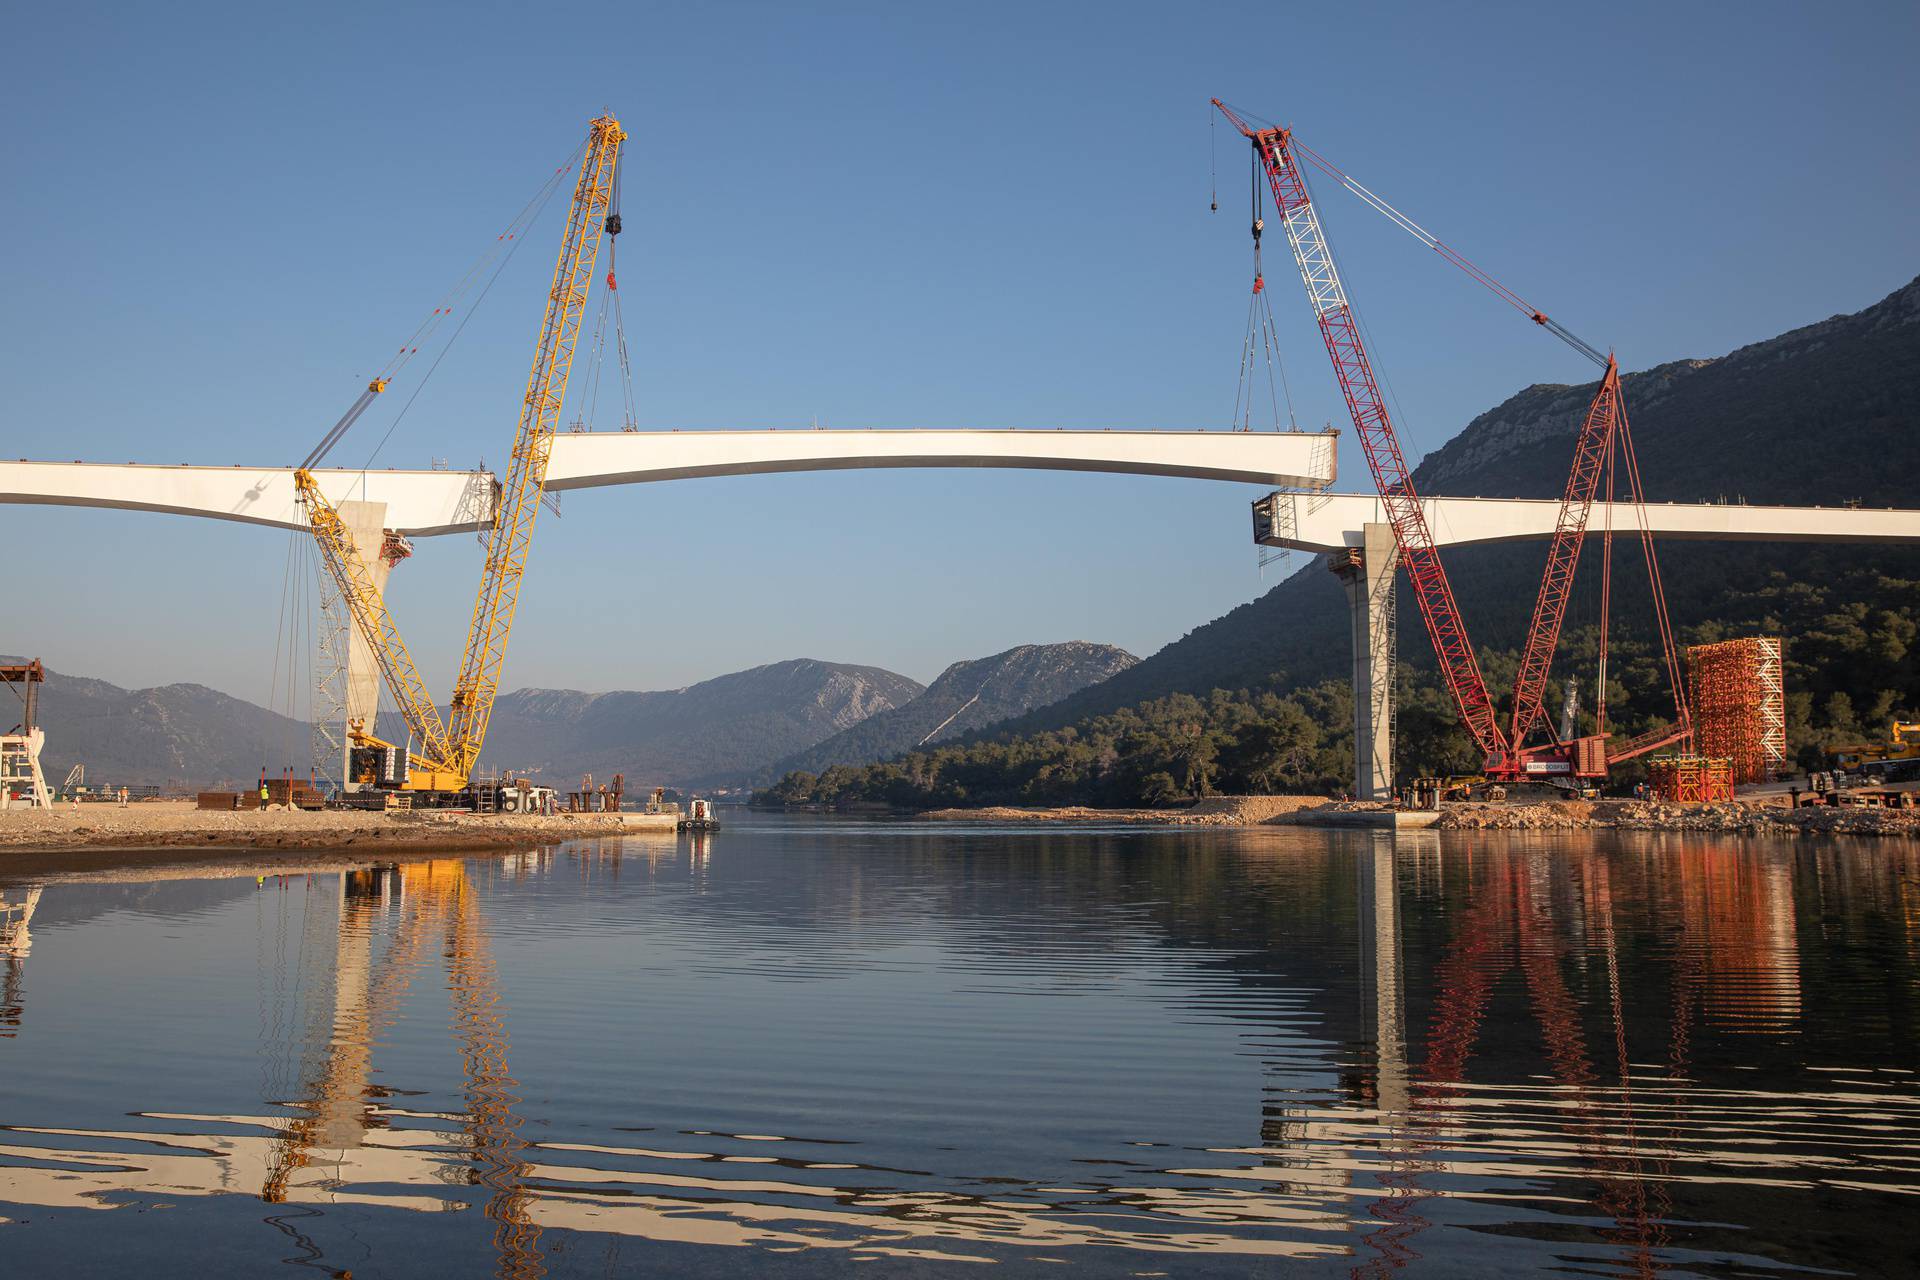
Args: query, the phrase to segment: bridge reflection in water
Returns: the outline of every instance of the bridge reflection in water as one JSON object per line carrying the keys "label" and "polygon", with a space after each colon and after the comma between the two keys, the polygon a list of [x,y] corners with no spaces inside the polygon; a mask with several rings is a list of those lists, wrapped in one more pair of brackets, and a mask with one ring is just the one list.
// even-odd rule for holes
{"label": "bridge reflection in water", "polygon": [[[130,1128],[6,1127],[0,1134],[0,1201],[22,1209],[89,1210],[194,1197],[258,1196],[300,1261],[328,1269],[334,1220],[356,1212],[482,1210],[498,1276],[542,1276],[552,1236],[940,1260],[1057,1257],[1081,1249],[1242,1261],[1283,1258],[1366,1276],[1413,1268],[1437,1240],[1488,1227],[1543,1245],[1532,1261],[1574,1258],[1611,1272],[1648,1276],[1691,1267],[1708,1222],[1741,1221],[1736,1198],[1814,1188],[1901,1198],[1920,1192],[1920,1103],[1909,1079],[1892,1089],[1870,1069],[1832,1071],[1831,1087],[1703,1085],[1695,1052],[1710,1039],[1713,1077],[1786,1054],[1805,1031],[1801,930],[1863,909],[1891,919],[1911,984],[1920,865],[1911,850],[1784,852],[1652,838],[1612,848],[1355,836],[1315,852],[1251,842],[1222,855],[1251,868],[1306,859],[1330,877],[1326,938],[1347,937],[1351,962],[1332,957],[1311,1000],[1338,1083],[1329,1091],[1303,1086],[1297,1048],[1272,1065],[1256,1144],[1207,1148],[1205,1160],[1089,1160],[1071,1184],[834,1158],[853,1152],[790,1135],[687,1131],[646,1143],[527,1138],[488,911],[521,911],[517,895],[558,881],[662,877],[699,891],[712,869],[705,847],[580,844],[500,862],[415,861],[387,869],[271,881],[260,891],[262,1099],[289,1114],[138,1112]],[[400,1020],[421,1021],[429,982],[447,990],[445,1034],[458,1056],[460,1110],[418,1110],[376,1061]],[[23,918],[8,933],[7,1035],[33,1028]],[[1215,926],[1171,924],[1198,907],[1174,890],[1159,924],[1190,946]],[[1785,1226],[1750,1221],[1752,1263],[1765,1263]],[[1247,982],[1270,982],[1271,966],[1240,959]]]}

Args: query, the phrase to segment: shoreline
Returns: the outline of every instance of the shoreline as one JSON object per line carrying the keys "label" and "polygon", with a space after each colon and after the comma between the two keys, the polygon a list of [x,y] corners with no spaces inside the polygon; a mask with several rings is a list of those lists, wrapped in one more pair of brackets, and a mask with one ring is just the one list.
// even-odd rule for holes
{"label": "shoreline", "polygon": [[1891,838],[1920,838],[1920,811],[1851,806],[1804,806],[1795,810],[1782,803],[1743,801],[1709,805],[1672,805],[1649,801],[1617,800],[1446,804],[1436,813],[1413,813],[1370,802],[1336,801],[1317,796],[1212,797],[1186,810],[1123,809],[1104,810],[1078,806],[1042,807],[994,806],[926,811],[915,816],[926,821],[1048,825],[1224,826],[1231,827],[1289,826],[1392,829],[1418,826],[1437,831],[1568,831],[1597,830],[1690,832],[1787,836],[1844,834]]}
{"label": "shoreline", "polygon": [[630,813],[585,813],[552,815],[483,815],[438,811],[309,811],[275,809],[233,812],[198,810],[189,802],[161,801],[120,806],[104,805],[0,812],[0,870],[12,868],[24,854],[74,854],[105,850],[200,850],[230,852],[325,852],[345,856],[399,852],[481,852],[531,847],[579,837],[644,835],[675,838],[675,821],[671,816]]}

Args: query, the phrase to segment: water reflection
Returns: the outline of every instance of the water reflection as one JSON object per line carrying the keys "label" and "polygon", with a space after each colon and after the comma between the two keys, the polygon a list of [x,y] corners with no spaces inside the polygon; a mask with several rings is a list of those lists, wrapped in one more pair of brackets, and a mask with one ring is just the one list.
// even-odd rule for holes
{"label": "water reflection", "polygon": [[[496,1276],[587,1270],[579,1240],[634,1241],[659,1249],[751,1249],[763,1268],[803,1255],[1153,1270],[1235,1270],[1275,1257],[1336,1275],[1560,1266],[1639,1276],[1820,1267],[1867,1274],[1899,1269],[1904,1247],[1879,1230],[1919,1192],[1914,849],[1638,839],[1615,842],[1341,836],[1088,837],[778,828],[712,842],[585,842],[498,860],[424,860],[346,874],[261,879],[252,897],[261,1105],[221,1111],[150,1109],[174,1092],[161,1081],[117,1081],[104,1099],[132,1122],[85,1127],[13,1122],[0,1129],[0,1201],[10,1215],[253,1200],[306,1265],[373,1274],[356,1241],[369,1216],[404,1214],[415,1251],[398,1270],[462,1274],[477,1208]],[[914,1047],[937,1033],[1014,1063],[998,1101],[1032,1119],[1018,1144],[996,1148],[955,1120],[979,1081]],[[10,966],[0,1034],[33,1040],[20,980],[26,964],[79,962],[27,951],[27,908],[0,938]],[[892,1035],[901,1051],[863,1095],[804,1065]],[[766,1095],[774,1132],[625,1119],[733,1114],[736,1095]],[[1191,1096],[1185,1078],[1236,1079],[1222,1053],[1254,1059],[1256,1096]],[[512,1074],[509,1023],[533,1019],[540,1081],[532,1091]],[[154,917],[184,931],[235,929],[232,912],[169,904]],[[79,940],[128,913],[121,898],[107,904],[41,935]],[[624,1072],[666,1041],[702,1071]],[[642,982],[620,973],[608,937],[651,957]],[[753,1059],[728,1050],[744,1021],[798,1008],[794,1021],[744,1031]],[[751,987],[776,1002],[711,1009],[700,1002]],[[104,892],[77,882],[30,892],[38,904]],[[1258,1115],[1241,1141],[1208,1141],[1241,1114]],[[1160,1098],[1168,1121],[1109,1101]],[[99,1018],[117,1015],[112,993],[88,990]],[[1104,1058],[1126,1063],[1117,1085],[1095,1078]]]}

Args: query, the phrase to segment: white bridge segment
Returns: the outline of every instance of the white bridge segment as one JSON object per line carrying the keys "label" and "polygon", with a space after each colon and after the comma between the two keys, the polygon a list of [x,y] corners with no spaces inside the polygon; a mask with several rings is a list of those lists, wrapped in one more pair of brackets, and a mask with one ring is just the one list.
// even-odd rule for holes
{"label": "white bridge segment", "polygon": [[970,467],[1066,470],[1159,475],[1323,489],[1335,481],[1335,433],[1002,429],[799,429],[758,431],[698,430],[660,432],[560,434],[554,440],[545,487],[559,491],[615,484],[781,472],[881,468]]}
{"label": "white bridge segment", "polygon": [[[92,506],[216,518],[302,530],[307,524],[297,502],[292,468],[265,468],[33,462],[0,462],[0,503]],[[484,472],[420,471],[314,471],[320,489],[333,504],[360,501],[385,504],[387,526],[410,537],[477,530],[491,523],[494,504],[494,477]]]}
{"label": "white bridge segment", "polygon": [[[1210,432],[789,430],[563,434],[555,438],[548,486],[558,490],[696,477],[871,467],[956,466],[1091,470],[1289,484],[1325,484],[1333,477],[1331,436],[1318,434]],[[289,469],[0,461],[0,503],[96,506],[224,519],[285,528],[304,528]],[[1647,508],[1655,532],[1669,538],[1771,541],[1920,541],[1920,511],[1902,510],[1655,503]],[[474,471],[317,471],[320,486],[331,501],[385,503],[387,527],[411,537],[472,531],[491,525],[496,481],[490,473]],[[1442,545],[1539,539],[1552,535],[1559,501],[1441,497],[1422,500],[1435,538]],[[1293,507],[1294,527],[1264,543],[1315,552],[1362,545],[1364,525],[1386,521],[1377,496],[1320,493],[1279,495]],[[1629,535],[1638,527],[1631,507],[1621,504],[1614,511],[1615,530]],[[1604,528],[1607,504],[1595,504],[1589,532]]]}
{"label": "white bridge segment", "polygon": [[[985,467],[1069,470],[1160,475],[1321,489],[1333,482],[1336,435],[1329,433],[1165,431],[967,430],[834,430],[560,433],[553,441],[546,486],[555,491],[679,479],[820,470],[927,467]],[[0,503],[83,505],[218,518],[288,528],[305,528],[289,468],[220,467],[38,462],[0,462]],[[333,502],[385,503],[389,529],[413,537],[472,531],[491,526],[498,483],[490,473],[453,471],[316,471],[321,490]]]}
{"label": "white bridge segment", "polygon": [[[1684,540],[1845,542],[1920,541],[1920,510],[1704,504],[1648,503],[1648,523],[1660,538]],[[1560,500],[1495,499],[1434,497],[1421,501],[1436,542],[1442,546],[1550,538],[1557,525]],[[1309,496],[1281,495],[1280,500],[1294,505],[1294,527],[1285,534],[1255,538],[1264,545],[1314,552],[1362,546],[1366,524],[1389,524],[1381,501],[1374,495],[1326,494]],[[1632,504],[1612,503],[1612,524],[1616,535],[1634,536],[1640,526]],[[1588,524],[1588,536],[1598,536],[1606,527],[1609,503],[1596,502]]]}

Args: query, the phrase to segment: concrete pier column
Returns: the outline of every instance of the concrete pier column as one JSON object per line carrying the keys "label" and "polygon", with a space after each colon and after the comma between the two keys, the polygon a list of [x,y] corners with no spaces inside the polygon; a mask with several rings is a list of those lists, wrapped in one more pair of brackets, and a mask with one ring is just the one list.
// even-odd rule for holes
{"label": "concrete pier column", "polygon": [[[345,715],[348,720],[361,719],[371,731],[374,725],[382,687],[382,675],[374,653],[357,625],[348,626]],[[355,551],[367,568],[375,586],[384,594],[392,565],[382,556],[386,503],[347,501],[338,504],[336,508],[351,537]],[[343,745],[346,741],[344,724],[339,727]],[[343,760],[342,777],[346,776]]]}
{"label": "concrete pier column", "polygon": [[1355,759],[1354,795],[1359,799],[1387,800],[1392,798],[1393,713],[1393,603],[1397,566],[1397,550],[1391,526],[1371,523],[1362,526],[1362,547],[1329,555],[1329,566],[1342,581],[1350,610]]}

